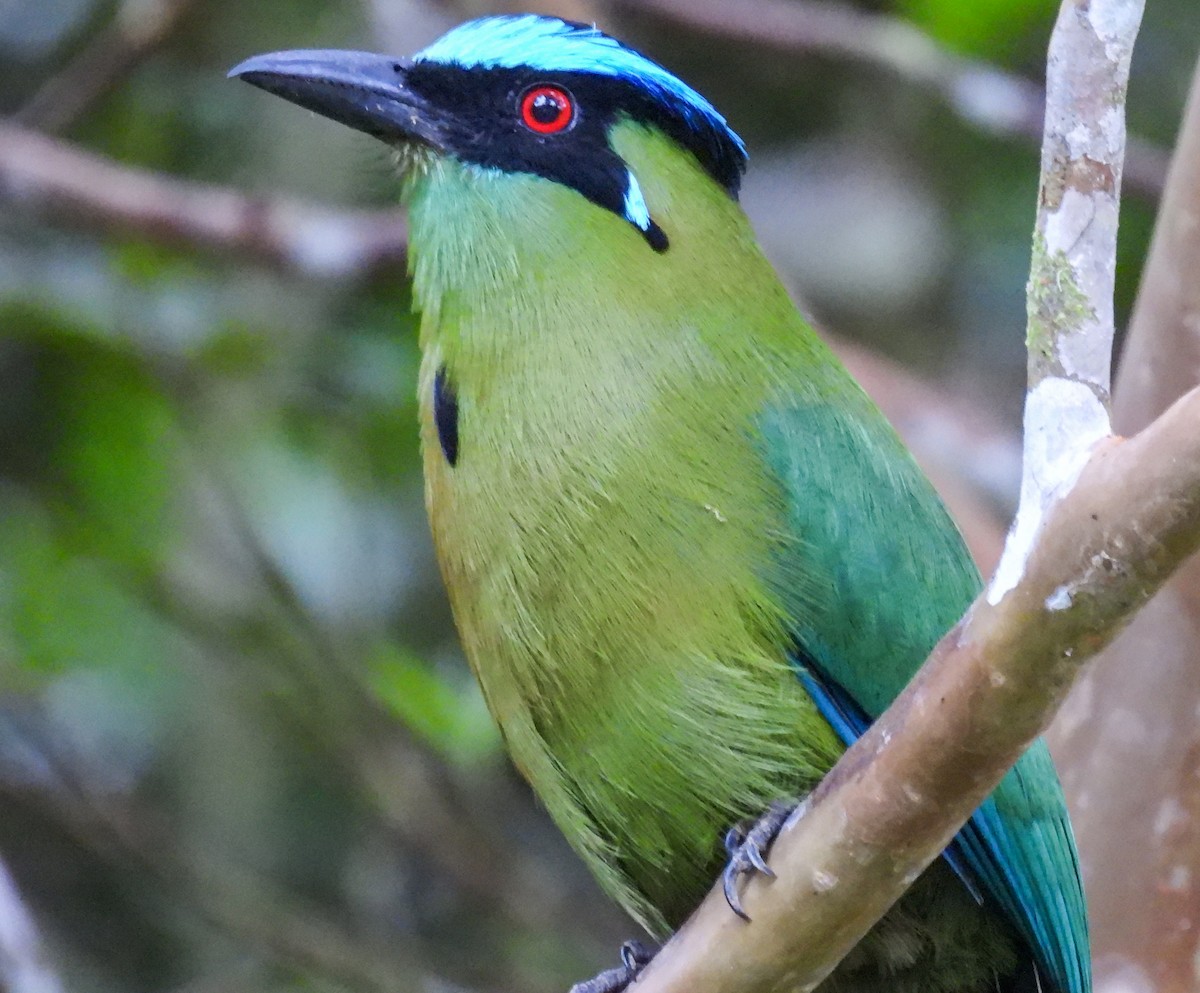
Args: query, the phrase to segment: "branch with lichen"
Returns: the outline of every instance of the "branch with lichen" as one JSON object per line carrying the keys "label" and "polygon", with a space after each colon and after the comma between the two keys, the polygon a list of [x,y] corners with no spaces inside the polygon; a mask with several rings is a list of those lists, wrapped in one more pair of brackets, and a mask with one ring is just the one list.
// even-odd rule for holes
{"label": "branch with lichen", "polygon": [[[1200,656],[1200,558],[1193,557],[1075,686],[1048,737],[1059,767],[1083,857],[1098,988],[1133,982],[1166,993],[1191,993],[1196,987],[1200,932],[1195,926],[1200,905],[1200,689],[1195,660]],[[1200,382],[1200,280],[1200,227],[1194,222],[1200,211],[1200,64],[1196,70],[1117,375],[1113,401],[1114,428],[1126,434],[1141,430],[1181,395]]]}
{"label": "branch with lichen", "polygon": [[779,836],[769,856],[775,879],[753,878],[742,896],[752,922],[747,925],[731,913],[718,886],[643,974],[638,993],[748,993],[752,991],[810,989],[821,981],[934,859],[1052,717],[1086,662],[1110,641],[1200,543],[1200,390],[1194,390],[1130,441],[1110,436],[1107,409],[1117,211],[1124,146],[1123,108],[1133,43],[1141,17],[1141,0],[1064,0],[1050,46],[1043,168],[1029,290],[1029,381],[1021,507],[996,576],[892,706],[848,751]]}

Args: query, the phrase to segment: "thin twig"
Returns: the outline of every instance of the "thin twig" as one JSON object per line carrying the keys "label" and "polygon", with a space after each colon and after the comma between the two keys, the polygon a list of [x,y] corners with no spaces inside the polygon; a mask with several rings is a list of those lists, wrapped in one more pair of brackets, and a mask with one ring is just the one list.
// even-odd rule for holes
{"label": "thin twig", "polygon": [[197,0],[124,0],[110,23],[89,40],[87,45],[57,73],[45,82],[16,114],[14,119],[27,126],[47,132],[61,132],[67,129],[149,55],[163,44],[178,27]]}
{"label": "thin twig", "polygon": [[11,203],[113,231],[136,234],[159,242],[245,254],[313,276],[342,279],[387,267],[403,268],[406,249],[406,227],[399,210],[341,211],[282,198],[249,196],[225,187],[184,181],[122,165],[69,144],[16,126],[0,123],[0,203]]}
{"label": "thin twig", "polygon": [[[718,0],[606,0],[611,7],[662,16],[695,29],[788,52],[821,54],[880,68],[940,96],[961,118],[989,132],[1041,140],[1044,90],[1035,83],[991,65],[949,52],[916,26],[904,20],[837,3],[819,3],[812,0],[738,0],[737,4]],[[1165,151],[1137,139],[1129,141],[1128,181],[1132,189],[1153,199],[1161,193],[1168,159]]]}
{"label": "thin twig", "polygon": [[1025,406],[1022,493],[1016,521],[988,594],[994,604],[1016,583],[1045,513],[1059,494],[1072,485],[1095,443],[1112,433],[1109,419],[1110,371],[1114,335],[1113,302],[1118,214],[1125,141],[1124,105],[1131,58],[1144,0],[1100,0],[1090,6],[1082,0],[1067,0],[1062,5],[1048,53],[1047,103],[1037,215],[1027,296],[1028,389]]}

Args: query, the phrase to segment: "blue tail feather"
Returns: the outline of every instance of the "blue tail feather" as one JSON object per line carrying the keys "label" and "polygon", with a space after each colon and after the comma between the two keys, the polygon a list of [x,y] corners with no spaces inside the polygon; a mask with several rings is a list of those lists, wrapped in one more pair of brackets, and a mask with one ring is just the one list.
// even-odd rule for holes
{"label": "blue tail feather", "polygon": [[[943,853],[943,857],[978,902],[993,901],[1029,940],[1038,962],[1061,993],[1088,993],[1091,982],[1085,963],[1080,962],[1070,935],[1062,929],[1064,922],[1086,919],[1082,906],[1067,905],[1069,896],[1080,902],[1081,894],[1046,893],[1028,873],[1062,853],[1075,851],[1065,819],[1039,816],[1039,807],[1028,794],[1029,773],[1044,773],[1053,779],[1052,765],[1043,743],[1037,741],[1022,760],[1026,772],[1010,773],[1013,787],[1003,792],[1004,811],[999,804],[1000,791],[985,800]],[[797,659],[798,676],[823,717],[848,746],[858,739],[873,721],[840,684],[828,677],[807,657]]]}

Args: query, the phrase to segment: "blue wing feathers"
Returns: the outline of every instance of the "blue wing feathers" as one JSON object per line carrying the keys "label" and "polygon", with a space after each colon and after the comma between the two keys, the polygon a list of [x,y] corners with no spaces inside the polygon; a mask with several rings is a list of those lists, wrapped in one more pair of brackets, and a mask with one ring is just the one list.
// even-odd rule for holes
{"label": "blue wing feathers", "polygon": [[849,745],[858,739],[872,723],[865,713],[840,686],[819,673],[817,666],[810,661],[798,660],[798,674],[802,684],[816,705],[819,712],[833,728],[843,742]]}
{"label": "blue wing feathers", "polygon": [[[1038,740],[1004,781],[1002,799],[1015,794],[1017,808],[1012,812],[1019,830],[1011,830],[993,795],[983,802],[942,855],[976,900],[983,902],[982,890],[1018,925],[1058,988],[1069,993],[1081,993],[1089,988],[1088,972],[1082,969],[1074,946],[1066,941],[1071,921],[1080,919],[1084,913],[1081,898],[1071,907],[1062,888],[1037,886],[1036,867],[1047,865],[1066,851],[1074,861],[1075,848],[1064,818],[1039,816],[1039,805],[1028,793],[1027,771],[1053,772],[1044,744]],[[798,676],[820,712],[848,746],[868,729],[871,719],[836,682],[831,681],[811,660],[797,659]]]}
{"label": "blue wing feathers", "polygon": [[[866,399],[836,382],[837,404],[812,398],[782,402],[766,411],[761,422],[764,451],[787,498],[789,542],[781,551],[773,582],[792,621],[798,676],[822,715],[845,743],[855,741],[903,688],[939,636],[958,619],[981,587],[980,579],[959,534],[923,475]],[[955,838],[944,856],[966,887],[998,908],[1021,932],[1035,955],[1041,974],[1058,993],[1092,993],[1087,928],[1077,857],[1057,777],[1044,744],[1036,741]]]}
{"label": "blue wing feathers", "polygon": [[[871,721],[842,688],[820,675],[816,666],[810,662],[800,661],[798,670],[799,678],[823,717],[827,720],[844,743],[850,745],[867,730]],[[943,857],[977,902],[983,903],[983,897],[969,857],[964,854],[957,839],[943,852]]]}

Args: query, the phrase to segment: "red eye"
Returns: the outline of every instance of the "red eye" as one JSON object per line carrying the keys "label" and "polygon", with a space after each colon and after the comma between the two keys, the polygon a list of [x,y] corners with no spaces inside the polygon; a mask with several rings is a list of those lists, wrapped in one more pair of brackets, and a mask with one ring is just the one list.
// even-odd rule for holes
{"label": "red eye", "polygon": [[551,134],[563,131],[572,123],[574,114],[573,100],[567,91],[559,87],[548,85],[538,85],[528,90],[521,99],[521,113],[523,122],[530,130],[542,134]]}

